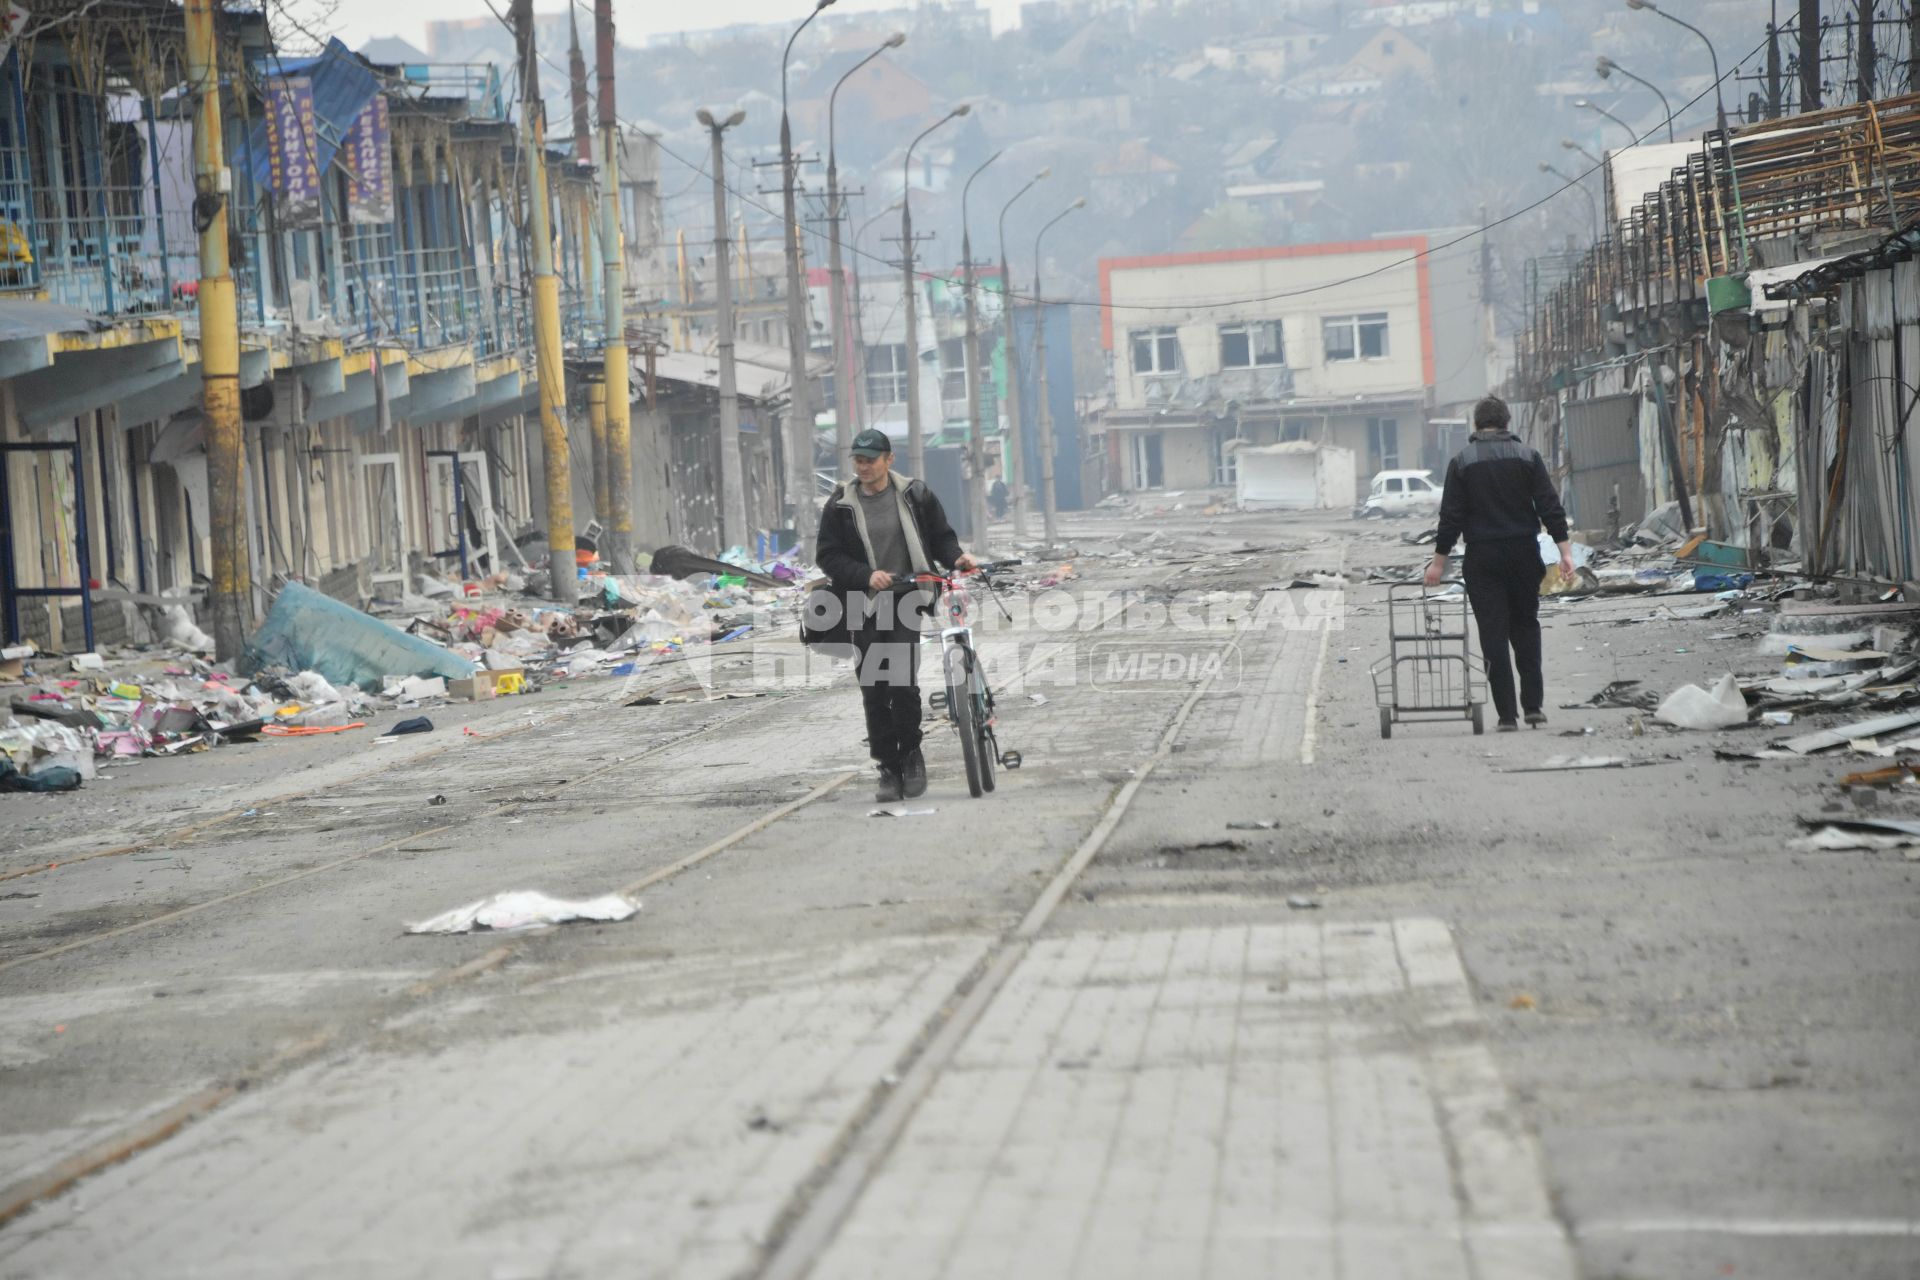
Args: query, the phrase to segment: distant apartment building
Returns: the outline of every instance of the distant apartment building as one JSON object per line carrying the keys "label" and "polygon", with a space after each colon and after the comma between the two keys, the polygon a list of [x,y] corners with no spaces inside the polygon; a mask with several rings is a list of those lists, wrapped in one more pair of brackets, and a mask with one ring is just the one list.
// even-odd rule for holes
{"label": "distant apartment building", "polygon": [[1441,465],[1453,439],[1441,408],[1469,401],[1485,389],[1485,359],[1474,258],[1463,251],[1430,255],[1427,235],[1372,240],[1101,260],[1102,333],[1111,368],[1110,401],[1090,428],[1105,435],[1110,487],[1134,490],[1197,488],[1234,482],[1236,444],[1318,441],[1352,450],[1361,486],[1377,470]]}

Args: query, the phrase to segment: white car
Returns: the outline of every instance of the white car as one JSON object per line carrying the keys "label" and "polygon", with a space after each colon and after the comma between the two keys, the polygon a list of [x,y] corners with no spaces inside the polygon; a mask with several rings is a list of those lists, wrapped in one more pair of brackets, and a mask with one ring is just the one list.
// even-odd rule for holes
{"label": "white car", "polygon": [[1423,470],[1393,470],[1377,473],[1372,479],[1367,496],[1354,513],[1358,518],[1438,513],[1443,489],[1431,480],[1428,472]]}

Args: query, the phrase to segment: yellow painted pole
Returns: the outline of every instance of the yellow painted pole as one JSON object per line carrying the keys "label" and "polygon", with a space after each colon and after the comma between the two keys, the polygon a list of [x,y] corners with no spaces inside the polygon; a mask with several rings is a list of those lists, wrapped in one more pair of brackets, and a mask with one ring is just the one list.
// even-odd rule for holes
{"label": "yellow painted pole", "polygon": [[608,423],[606,389],[605,383],[600,378],[589,378],[586,382],[589,421],[592,444],[594,514],[604,527],[611,528],[608,474]]}
{"label": "yellow painted pole", "polygon": [[228,200],[232,181],[224,161],[214,0],[187,0],[185,12],[188,86],[194,101],[194,218],[199,230],[200,277],[197,298],[203,383],[211,536],[211,618],[217,658],[223,662],[239,657],[251,621],[249,549],[246,534],[246,475],[239,381],[239,349],[236,295],[228,257]]}
{"label": "yellow painted pole", "polygon": [[544,109],[538,86],[537,56],[531,0],[513,0],[514,28],[521,69],[522,132],[529,201],[528,231],[531,241],[533,264],[532,291],[539,407],[545,467],[551,598],[566,605],[576,601],[575,535],[571,502],[570,450],[565,421],[565,379],[559,305],[559,282],[554,272],[552,216],[546,166]]}
{"label": "yellow painted pole", "polygon": [[604,266],[604,380],[609,512],[601,517],[609,526],[611,558],[618,571],[631,572],[633,524],[630,371],[624,316],[624,239],[618,204],[621,172],[613,58],[615,42],[611,0],[595,0],[596,41],[600,135],[600,198],[601,244]]}

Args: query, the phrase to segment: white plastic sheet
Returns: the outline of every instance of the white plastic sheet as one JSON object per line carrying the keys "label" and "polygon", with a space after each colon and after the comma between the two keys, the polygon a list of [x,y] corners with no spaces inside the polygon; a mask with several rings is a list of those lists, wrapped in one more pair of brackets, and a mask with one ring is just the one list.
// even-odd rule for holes
{"label": "white plastic sheet", "polygon": [[1655,711],[1656,721],[1688,729],[1710,730],[1732,728],[1748,721],[1747,705],[1733,673],[1726,673],[1708,690],[1696,685],[1685,685],[1668,696]]}
{"label": "white plastic sheet", "polygon": [[638,900],[614,893],[591,899],[575,901],[557,899],[537,891],[507,891],[407,926],[409,934],[460,934],[480,930],[505,931],[580,921],[618,922],[630,918],[641,908]]}

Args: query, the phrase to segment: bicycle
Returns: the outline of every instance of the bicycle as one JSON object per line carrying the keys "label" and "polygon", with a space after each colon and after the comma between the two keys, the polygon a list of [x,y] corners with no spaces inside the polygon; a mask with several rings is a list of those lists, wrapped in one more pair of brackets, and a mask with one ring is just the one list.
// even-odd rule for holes
{"label": "bicycle", "polygon": [[[940,632],[945,690],[929,699],[937,706],[944,705],[960,738],[970,796],[977,798],[995,789],[995,764],[1012,772],[1022,765],[1019,751],[1001,751],[997,740],[994,696],[974,647],[970,622],[971,599],[962,574],[945,575],[930,573],[914,575],[916,584],[937,588],[942,592],[937,606],[944,611],[944,624]],[[1012,616],[993,594],[991,573],[1021,563],[1011,560],[980,564],[974,569],[1009,622]]]}

